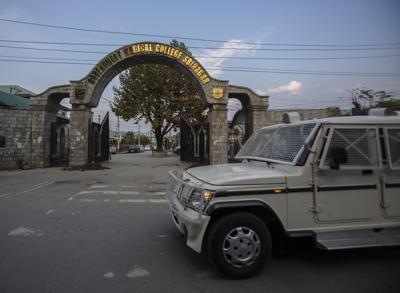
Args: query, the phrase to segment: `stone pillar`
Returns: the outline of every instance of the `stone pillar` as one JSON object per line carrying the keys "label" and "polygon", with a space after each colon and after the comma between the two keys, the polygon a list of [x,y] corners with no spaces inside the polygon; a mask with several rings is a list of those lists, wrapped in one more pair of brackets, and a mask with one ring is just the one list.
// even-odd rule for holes
{"label": "stone pillar", "polygon": [[227,119],[227,106],[224,104],[213,104],[210,108],[208,115],[209,122],[210,128],[210,164],[223,164],[228,162],[228,135],[227,128],[228,130]]}
{"label": "stone pillar", "polygon": [[69,166],[81,166],[89,163],[88,151],[89,149],[89,134],[90,126],[92,122],[92,115],[91,108],[89,108],[84,105],[77,105],[73,104],[72,109],[70,113],[70,136],[69,143],[70,141]]}
{"label": "stone pillar", "polygon": [[267,126],[268,123],[267,118],[267,107],[265,106],[250,106],[249,113],[249,122],[250,132],[248,133],[252,134],[258,129],[262,127]]}
{"label": "stone pillar", "polygon": [[47,167],[50,165],[51,153],[51,142],[50,138],[51,134],[51,124],[56,122],[56,109],[53,107],[32,105],[32,140],[31,163],[31,167]]}

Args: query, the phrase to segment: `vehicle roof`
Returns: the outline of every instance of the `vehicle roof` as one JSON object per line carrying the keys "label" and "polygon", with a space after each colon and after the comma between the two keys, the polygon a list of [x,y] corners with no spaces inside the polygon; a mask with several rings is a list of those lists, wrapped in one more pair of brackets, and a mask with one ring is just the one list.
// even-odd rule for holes
{"label": "vehicle roof", "polygon": [[282,124],[284,123],[268,126],[263,128],[274,126],[283,125],[295,125],[312,123],[333,124],[338,124],[342,125],[347,124],[356,124],[375,125],[380,124],[378,125],[391,124],[400,124],[400,116],[341,116],[339,117],[333,117],[316,119],[308,120],[304,120],[287,124]]}

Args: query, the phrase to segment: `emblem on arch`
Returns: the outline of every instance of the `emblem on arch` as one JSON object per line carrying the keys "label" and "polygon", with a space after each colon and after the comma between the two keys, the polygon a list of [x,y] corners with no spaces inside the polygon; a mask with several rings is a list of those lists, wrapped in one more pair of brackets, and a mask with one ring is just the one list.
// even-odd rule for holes
{"label": "emblem on arch", "polygon": [[221,87],[214,87],[213,86],[212,93],[213,98],[218,100],[222,98],[223,98],[224,94],[224,89]]}

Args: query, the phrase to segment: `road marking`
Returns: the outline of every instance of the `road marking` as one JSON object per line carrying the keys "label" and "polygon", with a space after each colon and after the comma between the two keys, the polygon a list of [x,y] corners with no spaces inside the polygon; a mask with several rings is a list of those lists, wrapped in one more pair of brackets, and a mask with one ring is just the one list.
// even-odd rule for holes
{"label": "road marking", "polygon": [[83,202],[103,202],[108,203],[113,202],[124,203],[128,203],[141,204],[145,203],[156,204],[162,204],[167,203],[167,199],[144,199],[140,198],[134,199],[108,199],[110,198],[102,199],[82,198],[75,198],[71,197],[67,199],[69,200],[67,201],[75,201],[75,200]]}
{"label": "road marking", "polygon": [[164,191],[149,191],[151,192],[146,192],[145,195],[150,195],[148,196],[155,195],[164,195],[167,193]]}
{"label": "road marking", "polygon": [[85,199],[79,199],[80,201],[85,202],[95,202],[99,200],[95,199],[87,199],[83,198]]}
{"label": "road marking", "polygon": [[29,192],[43,188],[48,186],[54,184],[54,181],[47,181],[31,186],[29,189],[14,193],[12,193],[8,196],[7,196],[3,198],[9,199],[16,196],[17,195],[23,194]]}
{"label": "road marking", "polygon": [[148,201],[145,199],[121,199],[117,201],[120,203],[144,203]]}
{"label": "road marking", "polygon": [[95,185],[91,185],[90,188],[96,189],[97,188],[104,188],[108,187],[108,185],[94,184]]}
{"label": "road marking", "polygon": [[148,202],[151,203],[167,203],[167,200],[165,199],[148,199]]}
{"label": "road marking", "polygon": [[7,194],[2,194],[1,193],[0,198],[6,197],[8,195],[13,194],[11,193],[5,193]]}
{"label": "road marking", "polygon": [[141,195],[141,193],[137,191],[124,191],[106,190],[94,190],[96,191],[88,190],[83,190],[74,195],[76,196],[89,194],[93,194],[112,195]]}
{"label": "road marking", "polygon": [[55,212],[55,210],[53,209],[48,210],[45,214],[48,215]]}
{"label": "road marking", "polygon": [[104,274],[103,277],[106,278],[112,278],[116,275],[112,272],[108,272]]}
{"label": "road marking", "polygon": [[27,227],[22,226],[15,229],[8,233],[8,236],[35,236],[39,237],[44,235],[44,232],[40,230],[36,229],[37,230]]}
{"label": "road marking", "polygon": [[166,184],[161,184],[138,184],[134,185],[120,184],[113,185],[99,184],[94,184],[88,187],[91,189],[100,189],[109,187],[113,187],[131,189],[136,189],[141,186],[146,186],[151,189],[160,188],[162,188],[166,186]]}
{"label": "road marking", "polygon": [[150,272],[143,268],[138,266],[134,266],[126,275],[126,277],[130,278],[145,277],[150,275]]}
{"label": "road marking", "polygon": [[46,181],[42,182],[32,186],[32,188],[38,187],[42,185],[46,184],[50,181]]}

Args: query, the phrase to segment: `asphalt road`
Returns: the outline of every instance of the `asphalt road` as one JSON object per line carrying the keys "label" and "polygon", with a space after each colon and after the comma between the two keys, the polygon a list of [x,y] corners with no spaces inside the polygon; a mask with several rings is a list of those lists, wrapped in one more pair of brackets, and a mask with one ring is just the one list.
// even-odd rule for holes
{"label": "asphalt road", "polygon": [[366,249],[328,252],[315,249],[306,241],[299,240],[291,243],[288,255],[283,258],[272,258],[264,270],[254,278],[239,281],[221,278],[211,271],[205,258],[186,247],[182,238],[176,229],[169,215],[169,209],[164,199],[165,183],[168,169],[184,169],[174,156],[166,158],[154,158],[148,153],[114,155],[108,169],[97,171],[65,171],[60,168],[53,168],[22,171],[0,171],[0,292],[186,292],[376,292],[400,292],[400,248]]}

